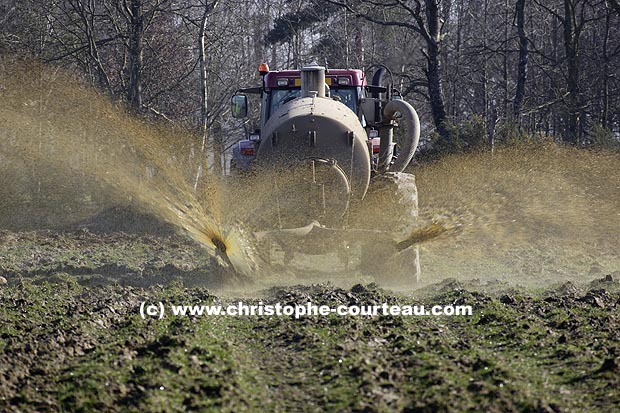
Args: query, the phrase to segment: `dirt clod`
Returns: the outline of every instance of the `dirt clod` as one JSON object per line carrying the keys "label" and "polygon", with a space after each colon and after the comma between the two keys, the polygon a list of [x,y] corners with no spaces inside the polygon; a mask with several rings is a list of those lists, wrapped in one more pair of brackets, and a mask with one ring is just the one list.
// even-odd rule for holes
{"label": "dirt clod", "polygon": [[616,357],[617,358],[606,358],[598,371],[600,373],[611,371],[617,372],[620,371],[620,358]]}

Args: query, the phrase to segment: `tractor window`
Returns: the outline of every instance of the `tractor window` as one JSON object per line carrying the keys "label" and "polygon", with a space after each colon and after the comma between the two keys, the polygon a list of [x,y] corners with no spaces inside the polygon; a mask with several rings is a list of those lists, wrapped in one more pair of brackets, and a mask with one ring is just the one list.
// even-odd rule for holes
{"label": "tractor window", "polygon": [[[273,89],[271,92],[268,117],[269,117],[278,110],[281,105],[293,99],[300,97],[301,91],[300,89]],[[330,93],[331,97],[338,97],[342,103],[348,106],[353,112],[357,113],[357,97],[356,88],[331,88]]]}
{"label": "tractor window", "polygon": [[348,106],[352,111],[357,113],[357,96],[355,88],[331,88],[330,93],[331,97],[338,97],[342,103]]}
{"label": "tractor window", "polygon": [[270,115],[276,112],[281,105],[291,100],[300,96],[301,90],[299,89],[273,89],[271,92],[269,112],[268,116],[272,116]]}

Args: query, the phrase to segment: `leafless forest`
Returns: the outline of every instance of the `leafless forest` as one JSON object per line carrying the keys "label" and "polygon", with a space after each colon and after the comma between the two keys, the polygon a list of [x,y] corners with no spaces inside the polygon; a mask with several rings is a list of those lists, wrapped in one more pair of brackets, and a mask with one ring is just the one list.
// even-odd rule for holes
{"label": "leafless forest", "polygon": [[[234,121],[228,113],[230,97],[237,88],[259,84],[258,65],[266,61],[272,69],[295,68],[314,62],[332,67],[367,68],[380,63],[392,69],[394,83],[421,114],[424,136],[438,150],[459,150],[532,135],[543,135],[576,145],[617,145],[620,121],[620,5],[616,0],[139,0],[0,0],[0,54],[10,59],[33,58],[74,73],[114,100],[124,102],[139,116],[180,124],[197,132],[193,136],[199,146],[221,154],[256,125]],[[222,164],[217,162],[210,166],[219,172]]]}

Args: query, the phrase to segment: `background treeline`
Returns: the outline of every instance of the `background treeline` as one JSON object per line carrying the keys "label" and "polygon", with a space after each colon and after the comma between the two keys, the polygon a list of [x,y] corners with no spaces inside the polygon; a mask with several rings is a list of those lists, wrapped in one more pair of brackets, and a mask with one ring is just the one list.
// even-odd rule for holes
{"label": "background treeline", "polygon": [[395,84],[419,111],[423,122],[423,135],[436,152],[461,150],[537,134],[581,146],[601,145],[617,147],[620,130],[620,9],[619,0],[149,0],[0,0],[0,53],[5,56],[34,57],[52,65],[71,70],[115,100],[123,100],[140,116],[157,118],[196,129],[195,146],[209,155],[210,167],[221,173],[231,145],[255,126],[256,119],[241,124],[229,116],[229,97],[240,87],[258,84],[257,64],[267,62],[272,69],[294,68],[314,62],[334,67],[368,68],[379,63],[391,68]]}

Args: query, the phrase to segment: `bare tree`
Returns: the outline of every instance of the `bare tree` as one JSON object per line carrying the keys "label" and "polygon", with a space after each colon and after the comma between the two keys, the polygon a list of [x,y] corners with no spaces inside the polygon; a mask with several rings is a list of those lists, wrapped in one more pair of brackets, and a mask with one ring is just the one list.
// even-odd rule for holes
{"label": "bare tree", "polygon": [[200,76],[201,102],[201,119],[200,123],[201,131],[201,153],[204,153],[207,145],[208,133],[208,102],[209,94],[208,71],[209,70],[206,56],[207,50],[207,38],[206,33],[210,15],[217,6],[220,0],[213,0],[213,1],[205,3],[199,29],[198,37],[199,39],[199,56]]}
{"label": "bare tree", "polygon": [[519,46],[518,70],[516,91],[513,106],[513,114],[516,120],[520,122],[522,106],[525,95],[525,88],[527,80],[528,52],[528,39],[525,32],[525,12],[526,0],[516,0],[516,23],[518,34]]}
{"label": "bare tree", "polygon": [[128,53],[129,55],[129,80],[127,88],[127,99],[130,105],[133,109],[138,111],[142,110],[143,99],[142,90],[143,49],[143,38],[145,22],[145,16],[143,12],[143,7],[142,0],[129,0],[129,6],[125,1],[124,4],[128,25],[130,29]]}
{"label": "bare tree", "polygon": [[259,83],[256,67],[265,60],[275,69],[290,68],[315,61],[333,67],[367,67],[377,63],[389,66],[407,99],[411,99],[431,130],[437,131],[444,146],[462,147],[451,140],[463,137],[461,125],[475,117],[484,118],[490,139],[499,124],[497,140],[511,131],[502,125],[519,125],[519,134],[538,132],[562,137],[566,142],[588,144],[595,125],[620,133],[620,8],[618,0],[329,0],[325,2],[318,0],[225,0],[25,0],[19,2],[0,0],[0,55],[29,56],[72,71],[116,100],[126,101],[140,116],[160,118],[195,129],[193,161],[208,159],[209,168],[219,168],[219,158],[235,141],[257,125],[254,117],[241,123],[227,117],[230,96],[236,89]]}
{"label": "bare tree", "polygon": [[416,0],[412,1],[398,0],[391,2],[384,6],[384,12],[379,16],[369,10],[373,8],[375,3],[371,1],[360,1],[358,5],[354,6],[342,1],[330,0],[330,3],[338,5],[345,8],[350,12],[359,17],[378,25],[398,27],[411,31],[422,37],[426,47],[421,50],[426,62],[425,74],[427,82],[428,93],[434,124],[441,139],[449,143],[451,138],[447,126],[447,115],[444,102],[442,79],[442,43],[443,39],[442,30],[443,26],[442,15],[450,12],[442,9],[442,0]]}

